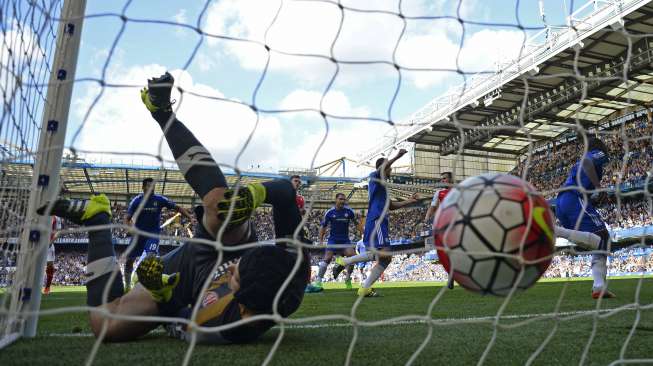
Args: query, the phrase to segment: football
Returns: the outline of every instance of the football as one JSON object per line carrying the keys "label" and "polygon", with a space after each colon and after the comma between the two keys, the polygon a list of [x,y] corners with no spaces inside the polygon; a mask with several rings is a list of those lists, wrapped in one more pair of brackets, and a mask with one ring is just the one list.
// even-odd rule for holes
{"label": "football", "polygon": [[530,184],[515,176],[503,174],[486,174],[466,179],[450,191],[436,213],[433,224],[433,232],[435,244],[441,262],[448,273],[453,274],[453,279],[464,288],[475,292],[500,296],[508,295],[514,287],[519,290],[526,289],[533,285],[547,269],[551,261],[555,241],[553,216],[547,201]]}

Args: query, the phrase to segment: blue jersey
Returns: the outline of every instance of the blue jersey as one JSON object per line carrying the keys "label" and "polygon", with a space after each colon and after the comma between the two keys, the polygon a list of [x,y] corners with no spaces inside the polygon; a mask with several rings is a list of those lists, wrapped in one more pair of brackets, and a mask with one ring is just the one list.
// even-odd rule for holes
{"label": "blue jersey", "polygon": [[[571,191],[562,191],[557,195],[555,208],[556,212],[556,216],[562,226],[568,229],[579,230],[585,232],[597,232],[606,228],[606,226],[597,210],[593,206],[591,201],[585,201],[576,189]],[[582,169],[583,161],[581,158],[572,168],[563,186],[564,187],[581,187],[586,190],[592,190],[598,188],[593,185],[584,169]],[[590,160],[593,165],[600,182],[603,174],[603,167],[608,161],[607,155],[603,152],[599,150],[593,150],[588,152],[586,158]]]}
{"label": "blue jersey", "polygon": [[[387,199],[387,191],[385,185],[381,181],[379,170],[372,172],[369,176],[368,193],[369,203],[368,208],[367,221],[374,221],[382,215]],[[384,220],[387,220],[387,214]]]}
{"label": "blue jersey", "polygon": [[350,222],[355,221],[355,214],[350,208],[346,207],[339,209],[333,207],[325,213],[321,226],[324,227],[330,226],[329,243],[349,243],[349,226]]}
{"label": "blue jersey", "polygon": [[[582,157],[572,168],[563,186],[564,187],[581,187],[587,190],[592,190],[598,188],[593,185],[584,169],[582,169],[583,163]],[[606,154],[599,150],[592,150],[587,153],[586,158],[590,160],[594,167],[599,181],[602,179],[604,165],[608,162],[608,158]],[[579,175],[579,169],[581,169],[580,176]]]}
{"label": "blue jersey", "polygon": [[[161,212],[163,208],[173,209],[176,208],[176,204],[172,201],[164,196],[155,194],[151,194],[144,206],[141,210],[139,214],[135,219],[135,226],[141,230],[153,233],[160,233],[160,228]],[[141,193],[130,202],[128,209],[128,216],[133,217],[144,198],[143,192]]]}

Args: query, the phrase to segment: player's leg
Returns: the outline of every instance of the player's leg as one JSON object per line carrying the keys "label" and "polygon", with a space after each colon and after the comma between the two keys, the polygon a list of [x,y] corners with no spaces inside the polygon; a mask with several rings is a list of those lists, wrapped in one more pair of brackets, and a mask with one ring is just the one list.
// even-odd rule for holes
{"label": "player's leg", "polygon": [[[333,258],[334,254],[334,250],[328,248],[325,250],[325,254],[322,261],[320,261],[318,269],[318,273],[315,280],[314,286],[321,287],[322,287],[322,283],[324,275],[326,274],[327,268],[329,264]],[[336,279],[334,276],[334,280]]]}
{"label": "player's leg", "polygon": [[[352,279],[351,281],[353,271],[354,269],[354,264],[351,264],[345,267],[345,275],[346,273],[345,281],[345,285],[347,289],[352,289]],[[349,247],[351,248],[346,248],[344,251],[344,255],[348,257],[350,257],[356,255],[354,248]]]}
{"label": "player's leg", "polygon": [[[353,264],[348,264],[350,265],[343,266],[337,263],[335,263],[332,270],[334,279],[337,279],[340,274],[343,270],[346,270],[346,274],[345,283],[347,290],[352,288],[351,280],[351,276],[353,269]],[[341,248],[340,250],[344,257],[351,257],[357,255],[354,249],[350,247],[347,248]],[[348,244],[347,242],[342,244]]]}
{"label": "player's leg", "polygon": [[597,249],[605,253],[596,253],[592,255],[591,268],[593,280],[593,285],[592,296],[594,299],[603,298],[613,298],[617,296],[608,290],[607,281],[607,257],[610,245],[610,236],[607,227],[594,207],[589,202],[585,203],[579,200],[579,204],[582,204],[579,221],[577,219],[578,229],[581,231],[591,232],[599,236],[602,239]]}
{"label": "player's leg", "polygon": [[601,239],[597,249],[602,251],[606,251],[606,253],[596,253],[592,255],[592,260],[591,264],[593,281],[594,279],[592,294],[593,298],[605,297],[610,298],[615,296],[612,292],[608,291],[606,282],[607,276],[607,252],[610,238],[606,227],[599,214],[589,202],[583,202],[581,197],[577,195],[569,193],[559,194],[556,204],[556,215],[562,226],[570,230],[592,233]]}
{"label": "player's leg", "polygon": [[569,241],[577,244],[584,249],[591,250],[597,250],[601,242],[601,237],[591,232],[587,232],[576,230],[570,229],[560,226],[555,226],[555,232],[556,236],[569,240]]}
{"label": "player's leg", "polygon": [[332,250],[326,248],[325,254],[322,260],[318,264],[318,272],[313,283],[308,283],[305,289],[305,293],[313,293],[322,292],[323,288],[322,281],[327,269],[329,263],[332,259],[334,254]]}
{"label": "player's leg", "polygon": [[[158,308],[156,303],[152,298],[149,292],[140,284],[136,284],[130,292],[123,295],[106,304],[98,306],[98,310],[102,310],[104,312],[97,312],[91,311],[89,315],[90,326],[95,336],[101,335],[104,326],[106,329],[103,340],[109,342],[118,342],[135,340],[144,335],[159,325],[158,322],[121,319],[111,318],[112,315],[129,316],[156,316],[158,313]],[[104,315],[107,311],[110,315]]]}
{"label": "player's leg", "polygon": [[[292,185],[288,180],[272,180],[259,184],[265,188],[265,199],[263,202],[272,205],[273,209],[272,211],[276,238],[287,238],[292,237],[302,221],[301,215],[297,207],[295,199],[296,194]],[[306,240],[303,230],[299,230],[299,240]]]}
{"label": "player's leg", "polygon": [[591,268],[593,280],[593,285],[592,296],[594,299],[603,298],[614,298],[617,296],[608,290],[607,281],[607,274],[608,270],[607,265],[607,252],[610,244],[610,236],[608,230],[604,227],[594,233],[601,237],[601,242],[599,249],[606,252],[606,253],[602,253],[592,254],[591,264]]}
{"label": "player's leg", "polygon": [[[142,246],[141,254],[133,263],[133,268],[138,268],[139,265],[144,258],[149,255],[153,255],[157,256],[159,253],[159,238],[146,238]],[[129,277],[125,274],[125,278],[129,278],[129,288],[133,288],[137,281],[137,275],[133,271]],[[126,292],[129,291],[126,287]]]}
{"label": "player's leg", "polygon": [[51,285],[53,280],[53,278],[55,271],[54,262],[52,261],[48,261],[46,265],[46,284],[43,293],[45,294],[49,294],[51,289]]}
{"label": "player's leg", "polygon": [[144,251],[144,249],[147,238],[139,234],[135,234],[130,245],[132,248],[125,253],[126,258],[125,260],[123,277],[124,279],[124,284],[125,292],[130,292],[132,285],[132,279],[134,271],[134,268],[136,268],[135,263]]}
{"label": "player's leg", "polygon": [[[265,197],[263,202],[272,205],[272,209],[274,224],[276,238],[295,238],[295,233],[297,232],[296,240],[310,245],[304,229],[300,227],[302,219],[301,215],[295,200],[296,193],[290,181],[286,180],[274,180],[261,183],[260,185],[265,189]],[[304,287],[310,282],[310,258],[307,250],[303,249],[297,251],[301,256],[302,263],[296,275],[300,277],[304,282]]]}
{"label": "player's leg", "polygon": [[561,237],[579,245],[581,248],[589,250],[597,250],[601,242],[601,238],[593,232],[578,230],[575,228],[579,214],[584,209],[576,194],[569,192],[564,192],[559,195],[556,201],[556,215],[562,226],[555,226],[555,232],[556,236]]}
{"label": "player's leg", "polygon": [[[44,206],[38,210],[39,214],[52,214],[72,221],[88,228],[89,243],[88,247],[86,272],[87,304],[92,307],[100,308],[114,314],[129,315],[155,315],[157,307],[155,303],[147,292],[139,286],[140,290],[131,292],[123,298],[124,292],[119,266],[114,251],[110,228],[111,220],[111,213],[109,201],[103,194],[84,201],[57,200],[47,213],[48,206]],[[108,326],[104,340],[109,341],[121,341],[134,339],[139,336],[156,327],[156,323],[146,323],[120,319],[112,319],[101,313],[92,311],[89,318],[91,327],[95,335],[99,335],[104,326]]]}
{"label": "player's leg", "polygon": [[[365,262],[374,261],[376,257],[376,255],[370,251],[366,251],[361,253],[354,255],[350,257],[336,257],[335,262],[339,265],[344,267],[353,264]],[[370,245],[372,239],[376,237],[377,228],[376,227],[376,221],[368,218],[366,221],[364,229],[363,241],[367,246],[372,247],[375,245]]]}
{"label": "player's leg", "polygon": [[167,72],[162,76],[148,81],[148,88],[141,91],[141,99],[161,128],[175,160],[186,181],[202,200],[204,207],[204,214],[202,218],[198,218],[209,233],[215,236],[222,222],[218,219],[218,203],[223,200],[225,191],[227,187],[227,182],[218,165],[207,150],[182,122],[178,120],[172,110],[170,98],[174,78]]}
{"label": "player's leg", "polygon": [[358,291],[358,296],[373,297],[379,296],[376,293],[371,286],[382,276],[384,271],[390,264],[392,260],[392,254],[385,251],[389,247],[388,226],[388,221],[386,220],[377,219],[374,224],[374,232],[370,234],[370,239],[369,243],[377,249],[376,258],[376,262],[369,272],[369,274],[361,287]]}

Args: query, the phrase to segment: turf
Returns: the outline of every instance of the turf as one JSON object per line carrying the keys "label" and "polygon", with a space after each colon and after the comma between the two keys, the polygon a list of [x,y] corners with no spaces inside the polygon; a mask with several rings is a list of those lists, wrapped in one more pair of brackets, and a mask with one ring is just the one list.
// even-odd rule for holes
{"label": "turf", "polygon": [[[595,325],[597,330],[584,364],[606,365],[618,359],[625,343],[624,357],[628,359],[653,359],[653,308],[653,279],[613,279],[609,285],[619,298],[601,301],[601,309],[614,309],[637,303],[645,309],[596,313],[597,302],[590,297],[591,281],[563,281],[541,282],[531,289],[514,297],[504,309],[498,328],[493,326],[494,317],[503,304],[503,299],[476,295],[459,288],[446,291],[433,307],[431,317],[439,320],[432,325],[432,337],[414,363],[421,365],[468,365],[477,363],[495,334],[494,341],[484,364],[499,365],[524,364],[543,343],[554,328],[555,333],[534,361],[535,365],[578,364]],[[68,365],[84,363],[94,343],[84,312],[41,316],[37,338],[22,339],[0,352],[0,365]],[[343,364],[355,329],[345,320],[336,320],[314,321],[286,329],[281,345],[271,361],[276,365],[326,365]],[[355,365],[386,365],[405,364],[429,334],[429,325],[412,319],[401,323],[358,327],[358,336],[351,362]],[[409,315],[424,315],[443,284],[425,283],[402,283],[379,287],[380,298],[363,299],[354,316],[361,321],[375,321]],[[155,332],[137,342],[101,345],[94,361],[95,365],[180,365],[189,346],[185,342],[168,338],[163,332]],[[276,327],[255,344],[230,346],[197,346],[193,351],[190,364],[203,365],[211,364],[244,365],[263,363],[280,331]],[[293,319],[323,315],[350,315],[355,298],[355,291],[331,286],[322,293],[306,295],[304,303]],[[84,288],[55,288],[52,294],[44,298],[43,309],[51,309],[85,304]],[[553,313],[562,295],[558,317],[534,315]],[[629,342],[625,342],[637,319],[635,331]]]}

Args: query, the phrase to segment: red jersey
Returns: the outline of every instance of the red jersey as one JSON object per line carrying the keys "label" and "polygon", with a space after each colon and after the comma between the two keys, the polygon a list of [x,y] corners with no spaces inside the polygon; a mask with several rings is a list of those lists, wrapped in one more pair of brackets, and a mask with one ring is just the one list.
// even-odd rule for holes
{"label": "red jersey", "polygon": [[446,188],[438,190],[437,190],[434,195],[431,204],[431,206],[436,206],[436,203],[441,203],[449,192],[450,188]]}
{"label": "red jersey", "polygon": [[299,210],[303,210],[305,205],[305,202],[304,197],[298,194],[296,196],[296,203]]}

